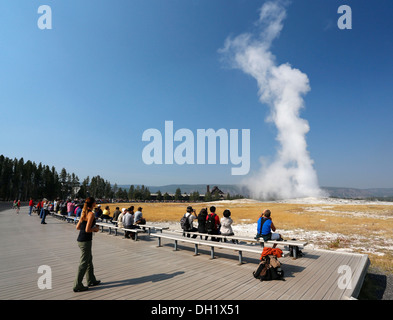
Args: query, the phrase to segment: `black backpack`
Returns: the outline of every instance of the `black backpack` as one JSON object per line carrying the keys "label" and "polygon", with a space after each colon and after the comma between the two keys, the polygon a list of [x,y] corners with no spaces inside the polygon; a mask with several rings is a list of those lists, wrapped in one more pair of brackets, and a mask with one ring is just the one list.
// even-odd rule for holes
{"label": "black backpack", "polygon": [[[300,258],[300,257],[304,256],[303,252],[300,250],[298,246],[295,246],[289,245],[289,251],[290,257],[294,257],[296,252],[296,258]],[[292,239],[290,240],[296,241],[296,239]]]}
{"label": "black backpack", "polygon": [[188,218],[190,217],[185,215],[181,218],[180,222],[181,228],[186,231],[190,230],[191,228],[191,226]]}
{"label": "black backpack", "polygon": [[[281,264],[279,262],[276,257],[272,256],[273,257],[265,256],[261,262],[258,266],[257,270],[253,272],[253,276],[261,281],[281,280],[285,281],[284,276],[284,272],[281,268]],[[273,266],[271,259],[275,260]]]}
{"label": "black backpack", "polygon": [[216,228],[215,227],[215,218],[216,214],[215,213],[213,214],[209,214],[208,219],[207,219],[205,227],[206,227],[206,231],[209,233],[214,232]]}

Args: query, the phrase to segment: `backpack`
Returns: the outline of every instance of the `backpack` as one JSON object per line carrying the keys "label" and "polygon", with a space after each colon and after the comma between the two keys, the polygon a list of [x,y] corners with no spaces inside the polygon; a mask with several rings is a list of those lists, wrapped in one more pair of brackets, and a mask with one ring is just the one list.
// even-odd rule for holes
{"label": "backpack", "polygon": [[260,230],[259,228],[257,236],[261,236],[262,234],[262,229],[264,224],[268,219],[264,217],[262,217],[261,225],[260,226]]}
{"label": "backpack", "polygon": [[281,268],[281,264],[280,263],[274,255],[270,255],[264,257],[261,262],[258,266],[257,270],[253,272],[253,276],[261,281],[281,280],[285,281],[284,276],[284,272]]}
{"label": "backpack", "polygon": [[[289,245],[289,253],[290,257],[294,257],[296,252],[296,258],[300,258],[300,257],[304,256],[304,255],[301,250],[300,250],[298,246],[295,246]],[[297,239],[290,239],[295,241]]]}
{"label": "backpack", "polygon": [[295,254],[294,254],[296,251],[296,258],[300,258],[300,257],[304,256],[304,255],[301,250],[300,250],[298,246],[294,246],[290,245],[289,248],[289,253],[290,257],[295,257]]}
{"label": "backpack", "polygon": [[180,224],[182,229],[186,231],[191,229],[191,226],[187,215],[187,218],[185,214],[184,215],[180,220]]}
{"label": "backpack", "polygon": [[206,231],[209,233],[214,232],[216,230],[215,225],[215,218],[216,214],[214,213],[215,214],[210,214],[208,215],[208,219],[207,219],[205,227],[206,227]]}

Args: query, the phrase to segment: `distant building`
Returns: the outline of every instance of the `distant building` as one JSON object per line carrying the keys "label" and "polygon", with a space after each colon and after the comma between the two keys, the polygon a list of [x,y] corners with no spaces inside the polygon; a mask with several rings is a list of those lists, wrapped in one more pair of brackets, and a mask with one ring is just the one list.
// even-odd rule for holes
{"label": "distant building", "polygon": [[207,186],[207,191],[208,193],[209,191],[213,197],[215,196],[219,196],[217,197],[221,200],[225,198],[226,196],[226,195],[223,191],[218,188],[218,186],[214,186],[210,192],[210,186],[208,184]]}

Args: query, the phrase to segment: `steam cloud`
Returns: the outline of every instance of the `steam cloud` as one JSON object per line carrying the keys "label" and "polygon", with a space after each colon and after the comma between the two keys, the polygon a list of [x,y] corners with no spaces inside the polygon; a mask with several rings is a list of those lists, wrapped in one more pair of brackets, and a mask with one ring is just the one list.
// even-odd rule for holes
{"label": "steam cloud", "polygon": [[274,162],[268,163],[266,159],[262,159],[262,167],[258,173],[244,181],[252,196],[259,199],[279,199],[305,197],[314,197],[325,196],[318,185],[317,176],[307,149],[306,135],[309,130],[309,126],[307,121],[299,117],[299,112],[304,106],[303,96],[310,90],[308,76],[299,70],[291,67],[288,63],[276,66],[275,57],[270,50],[272,41],[278,37],[283,27],[283,21],[286,17],[286,10],[282,1],[267,1],[260,9],[260,17],[256,24],[260,32],[256,34],[245,33],[233,38],[226,39],[224,47],[220,51],[228,61],[231,67],[236,68],[253,77],[257,81],[259,89],[259,98],[262,103],[270,106],[270,115],[266,120],[274,123],[277,128],[278,133],[276,138],[280,145]]}

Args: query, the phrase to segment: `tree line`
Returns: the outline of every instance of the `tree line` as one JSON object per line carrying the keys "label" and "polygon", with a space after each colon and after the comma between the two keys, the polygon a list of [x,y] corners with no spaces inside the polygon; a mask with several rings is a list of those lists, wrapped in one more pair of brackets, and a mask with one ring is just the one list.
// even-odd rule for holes
{"label": "tree line", "polygon": [[[16,200],[27,201],[31,198],[36,199],[58,199],[77,198],[84,199],[91,195],[97,199],[117,199],[125,201],[148,201],[152,199],[151,193],[148,187],[141,185],[136,186],[132,185],[128,188],[122,188],[115,184],[113,185],[108,181],[98,175],[91,178],[88,176],[81,183],[78,176],[74,173],[70,173],[64,168],[58,173],[54,166],[45,165],[41,163],[37,164],[29,160],[25,162],[23,158],[19,159],[12,159],[0,154],[0,200],[5,201],[11,201]],[[169,195],[166,191],[163,195],[159,190],[155,199],[159,201],[203,201],[210,201],[219,200],[220,196],[217,194],[206,193],[202,198],[198,191],[193,192],[188,195],[182,193],[178,187],[174,195]],[[228,193],[225,199],[234,199],[242,196],[237,196],[231,197]]]}
{"label": "tree line", "polygon": [[32,197],[36,198],[41,198],[45,197],[49,198],[62,197],[62,195],[68,194],[73,187],[79,184],[78,177],[74,174],[67,173],[64,168],[59,175],[54,167],[50,167],[41,163],[37,164],[31,161],[25,162],[23,158],[19,159],[11,159],[0,154],[0,199],[6,201],[18,199],[18,200],[25,201]]}
{"label": "tree line", "polygon": [[0,154],[0,200],[7,201],[17,200],[26,201],[31,198],[36,199],[41,199],[45,198],[52,199],[80,198],[84,199],[90,196],[100,199],[107,199],[118,198],[126,200],[146,200],[150,198],[150,193],[149,189],[143,186],[131,186],[129,190],[124,190],[116,185],[112,186],[111,183],[98,175],[91,178],[88,176],[81,183],[78,176],[74,173],[70,173],[64,168],[58,173],[54,166],[45,165],[41,163],[37,164],[29,160],[25,162],[24,158],[18,159],[11,159]]}

